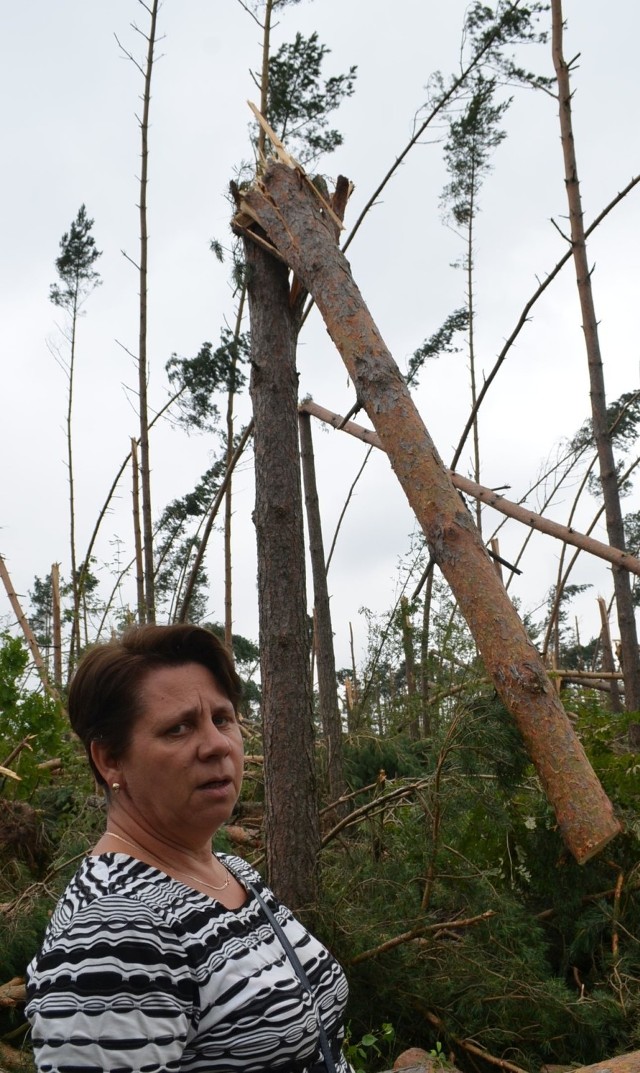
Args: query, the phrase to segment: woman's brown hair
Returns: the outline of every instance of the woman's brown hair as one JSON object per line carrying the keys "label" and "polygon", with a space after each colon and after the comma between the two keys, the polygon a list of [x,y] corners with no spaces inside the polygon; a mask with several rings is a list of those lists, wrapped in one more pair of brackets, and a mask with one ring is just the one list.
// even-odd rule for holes
{"label": "woman's brown hair", "polygon": [[140,687],[147,674],[156,668],[181,665],[192,662],[207,667],[236,710],[241,696],[241,683],[226,647],[210,630],[189,624],[166,625],[148,625],[128,630],[121,638],[93,647],[82,657],[72,681],[68,701],[68,708],[71,725],[85,747],[94,776],[102,786],[107,787],[92,759],[90,750],[92,741],[101,741],[115,761],[124,754],[129,744],[133,728],[140,713],[139,699]]}

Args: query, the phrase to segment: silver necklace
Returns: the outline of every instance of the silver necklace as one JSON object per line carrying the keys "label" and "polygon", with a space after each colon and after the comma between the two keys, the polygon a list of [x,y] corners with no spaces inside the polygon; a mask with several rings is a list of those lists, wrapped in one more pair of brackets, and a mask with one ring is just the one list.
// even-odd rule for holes
{"label": "silver necklace", "polygon": [[[230,874],[224,863],[213,854],[212,856],[220,863],[225,870],[225,882],[219,886],[214,885],[203,880],[201,878],[174,868],[170,869],[178,874],[217,891],[225,890],[228,886],[230,881]],[[145,850],[142,846],[115,833],[107,830],[106,835],[124,843],[145,853],[148,853],[166,867],[170,867],[168,864],[156,855]]]}

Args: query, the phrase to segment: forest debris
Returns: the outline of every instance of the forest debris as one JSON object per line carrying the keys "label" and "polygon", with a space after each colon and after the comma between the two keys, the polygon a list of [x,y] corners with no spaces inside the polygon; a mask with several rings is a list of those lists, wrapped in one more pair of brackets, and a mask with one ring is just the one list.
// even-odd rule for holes
{"label": "forest debris", "polygon": [[25,1073],[34,1069],[31,1059],[27,1053],[14,1048],[0,1040],[0,1073]]}
{"label": "forest debris", "polygon": [[254,830],[250,830],[244,827],[237,825],[225,825],[224,831],[231,842],[236,845],[255,845],[259,840],[259,832]]}
{"label": "forest debris", "polygon": [[0,1007],[14,1007],[19,1004],[26,1003],[26,988],[24,978],[20,977],[15,977],[0,987]]}
{"label": "forest debris", "polygon": [[628,1054],[619,1056],[586,1066],[581,1066],[573,1071],[573,1073],[640,1073],[640,1051],[635,1051]]}
{"label": "forest debris", "polygon": [[[547,797],[555,811],[561,835],[577,861],[582,864],[598,853],[622,828],[549,679],[542,662],[492,564],[470,514],[455,487],[416,408],[405,381],[386,346],[353,279],[348,262],[336,244],[333,229],[310,185],[288,166],[269,161],[262,175],[241,196],[237,208],[251,215],[315,301],[396,474],[423,529],[430,552],[451,587],[501,699],[515,719]],[[255,231],[240,227],[236,219],[234,229],[250,241]]]}
{"label": "forest debris", "polygon": [[4,766],[0,765],[0,774],[1,776],[10,778],[17,781],[21,781],[21,777],[16,773],[10,769]]}
{"label": "forest debris", "polygon": [[57,771],[62,768],[62,760],[59,758],[54,758],[38,763],[36,766],[38,770],[46,770]]}

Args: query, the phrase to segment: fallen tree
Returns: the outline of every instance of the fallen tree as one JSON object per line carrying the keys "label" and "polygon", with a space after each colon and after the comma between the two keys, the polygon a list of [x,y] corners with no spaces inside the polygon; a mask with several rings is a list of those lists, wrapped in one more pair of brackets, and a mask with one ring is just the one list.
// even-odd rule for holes
{"label": "fallen tree", "polygon": [[575,858],[582,863],[597,853],[621,830],[613,809],[574,732],[539,655],[534,648],[485,549],[470,514],[457,491],[414,404],[401,373],[388,350],[351,275],[350,267],[335,240],[336,214],[300,168],[286,155],[287,163],[271,162],[248,190],[235,190],[238,211],[233,221],[236,232],[253,241],[289,266],[298,281],[313,297],[394,470],[425,533],[429,550],[455,595],[498,693],[516,720],[546,794],[555,811],[562,837]]}

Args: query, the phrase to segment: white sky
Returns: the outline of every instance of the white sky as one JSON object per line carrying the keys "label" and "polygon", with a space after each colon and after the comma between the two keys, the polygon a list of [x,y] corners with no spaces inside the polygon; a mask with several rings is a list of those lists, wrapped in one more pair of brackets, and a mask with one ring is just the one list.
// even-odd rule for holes
{"label": "white sky", "polygon": [[[88,301],[79,334],[74,426],[79,558],[117,469],[136,430],[133,362],[122,347],[136,350],[137,277],[121,250],[136,260],[139,133],[135,120],[141,76],[119,50],[114,34],[141,59],[143,43],[130,24],[146,29],[146,13],[135,0],[26,0],[18,4],[4,0],[0,52],[4,163],[0,180],[0,354],[2,380],[0,548],[20,595],[57,560],[69,572],[65,440],[66,382],[49,349],[61,318],[47,298],[60,238],[84,201],[94,225],[103,285]],[[208,251],[210,238],[230,243],[228,185],[238,161],[249,156],[247,98],[257,98],[249,72],[260,64],[260,30],[235,0],[165,0],[159,19],[163,56],[154,73],[151,111],[149,208],[151,405],[160,408],[166,397],[165,363],[173,352],[191,357],[234,316],[228,273]],[[346,217],[347,228],[409,138],[431,72],[457,68],[464,2],[425,0],[304,0],[281,13],[274,44],[314,31],[331,50],[326,75],[359,66],[355,94],[334,117],[345,144],[320,166],[329,175],[346,174],[357,186]],[[483,190],[476,245],[477,349],[487,374],[527,299],[566,249],[550,217],[565,227],[566,206],[556,103],[547,95],[516,90],[503,142]],[[353,274],[388,345],[403,371],[412,353],[464,299],[464,276],[449,265],[463,254],[461,241],[442,223],[438,200],[445,181],[440,127],[412,151],[348,251]],[[560,440],[573,434],[589,412],[587,371],[573,271],[569,265],[539,304],[481,410],[482,481],[519,500]],[[636,1],[565,0],[566,57],[582,53],[573,79],[576,144],[587,224],[639,169],[640,87],[637,70],[640,8]],[[367,634],[359,608],[389,609],[398,593],[399,561],[407,551],[415,523],[382,453],[375,453],[349,510],[329,576],[338,664],[347,664],[350,621],[361,651]],[[638,386],[639,197],[637,190],[599,227],[590,248],[609,401]],[[465,352],[429,364],[415,398],[443,459],[449,462],[470,408]],[[190,489],[211,460],[207,437],[186,437],[165,423],[152,434],[154,511]],[[235,630],[257,638],[252,461],[249,455],[235,479]],[[345,370],[315,311],[302,334],[299,353],[300,393],[343,413],[354,399]],[[366,449],[361,443],[313,424],[326,545]],[[525,574],[511,590],[528,610],[539,606],[553,581],[560,544],[536,536],[522,564]],[[99,562],[108,563],[121,540],[126,561],[131,544],[128,474],[97,544]],[[595,586],[579,603],[583,641],[596,631],[595,596],[611,592],[607,568],[584,556],[570,580]],[[222,620],[221,540],[209,546],[210,618]],[[513,523],[501,531],[501,554],[514,558],[526,534]],[[528,49],[522,60],[540,72],[552,74],[550,48]],[[563,522],[574,494],[567,489],[552,513]],[[13,621],[6,598],[0,594],[0,623]],[[249,417],[248,394],[238,404],[239,422]],[[484,526],[488,536],[500,518],[489,510]],[[470,476],[470,445],[457,468]],[[589,511],[573,524],[589,525]]]}

